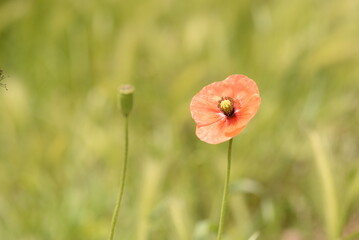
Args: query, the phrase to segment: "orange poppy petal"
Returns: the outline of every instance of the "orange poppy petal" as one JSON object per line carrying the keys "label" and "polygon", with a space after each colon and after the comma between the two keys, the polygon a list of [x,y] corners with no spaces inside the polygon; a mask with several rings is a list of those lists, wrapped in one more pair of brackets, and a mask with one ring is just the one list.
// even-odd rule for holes
{"label": "orange poppy petal", "polygon": [[226,118],[221,127],[221,131],[223,131],[224,135],[228,137],[232,137],[236,135],[242,131],[248,122],[250,120],[248,120],[244,117],[243,117],[238,114],[236,114],[230,118]]}
{"label": "orange poppy petal", "polygon": [[218,107],[218,103],[223,95],[224,96],[233,95],[233,92],[229,85],[222,82],[215,82],[206,86],[198,93],[193,97],[190,106],[190,110],[193,118],[197,125],[202,126],[208,125],[213,123],[225,117],[224,116]]}
{"label": "orange poppy petal", "polygon": [[213,100],[214,100],[217,102],[223,97],[232,97],[234,94],[233,90],[230,84],[227,83],[223,81],[219,82],[215,82],[203,88],[200,92],[201,94],[201,92],[207,96],[211,96]]}
{"label": "orange poppy petal", "polygon": [[199,139],[207,143],[212,144],[216,144],[224,142],[230,139],[231,137],[226,136],[224,133],[223,129],[223,125],[225,120],[221,120],[214,123],[210,125],[199,127],[198,125],[196,128],[196,134]]}
{"label": "orange poppy petal", "polygon": [[202,95],[197,94],[192,100],[190,105],[190,109],[192,117],[198,126],[199,125],[208,125],[217,121],[224,117],[222,113],[221,115],[221,111],[218,108],[216,102],[213,103],[210,99],[207,98]]}
{"label": "orange poppy petal", "polygon": [[223,130],[226,136],[232,137],[240,133],[252,118],[253,118],[257,111],[259,107],[261,99],[260,99],[259,95],[254,95],[249,98],[249,99],[246,104],[247,105],[242,106],[235,114],[235,116],[226,119],[226,121],[223,127]]}
{"label": "orange poppy petal", "polygon": [[239,112],[239,117],[246,120],[247,122],[248,123],[251,118],[255,115],[259,108],[261,101],[261,99],[259,95],[257,94],[253,94],[255,95],[250,96],[244,105],[243,104]]}
{"label": "orange poppy petal", "polygon": [[237,99],[241,104],[245,104],[249,97],[253,95],[254,94],[259,94],[259,91],[256,83],[251,79],[244,75],[239,74],[235,74],[228,77],[223,81],[229,85],[233,92],[233,98]]}
{"label": "orange poppy petal", "polygon": [[245,124],[245,126],[238,128],[230,132],[225,132],[225,136],[229,137],[233,137],[239,134],[246,126]]}

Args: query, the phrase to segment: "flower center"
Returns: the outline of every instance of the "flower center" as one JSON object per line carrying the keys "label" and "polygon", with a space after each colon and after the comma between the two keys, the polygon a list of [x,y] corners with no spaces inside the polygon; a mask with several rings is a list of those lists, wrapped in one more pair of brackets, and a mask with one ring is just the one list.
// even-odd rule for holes
{"label": "flower center", "polygon": [[227,116],[229,117],[233,115],[234,111],[234,108],[233,99],[229,97],[223,97],[219,102],[218,106],[221,111]]}

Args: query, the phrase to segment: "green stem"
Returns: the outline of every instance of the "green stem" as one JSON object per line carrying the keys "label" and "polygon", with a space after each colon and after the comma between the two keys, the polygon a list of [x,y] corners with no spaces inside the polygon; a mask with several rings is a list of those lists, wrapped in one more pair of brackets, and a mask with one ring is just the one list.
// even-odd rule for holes
{"label": "green stem", "polygon": [[228,161],[227,166],[227,174],[224,186],[223,196],[222,201],[220,218],[219,223],[219,227],[218,231],[217,240],[221,240],[222,236],[223,226],[226,209],[226,204],[228,192],[228,188],[230,176],[231,164],[231,160],[232,144],[233,138],[229,140],[228,152],[228,156],[227,161]]}
{"label": "green stem", "polygon": [[121,205],[122,198],[124,190],[125,183],[126,177],[127,164],[128,154],[128,117],[125,117],[125,145],[124,160],[122,176],[122,180],[119,193],[117,199],[116,205],[114,211],[112,219],[111,233],[110,234],[109,240],[113,240],[114,234],[115,229]]}

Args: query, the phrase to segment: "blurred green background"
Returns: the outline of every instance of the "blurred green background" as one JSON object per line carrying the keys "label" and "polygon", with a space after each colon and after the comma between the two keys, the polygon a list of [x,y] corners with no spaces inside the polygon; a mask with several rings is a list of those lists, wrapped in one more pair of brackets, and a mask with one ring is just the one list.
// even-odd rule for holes
{"label": "blurred green background", "polygon": [[8,240],[69,239],[94,240],[107,239],[121,175],[123,159],[123,120],[116,102],[118,85],[132,83],[136,88],[134,109],[130,117],[130,150],[127,181],[116,237],[122,240],[208,240],[215,239],[226,167],[227,144],[211,145],[201,142],[195,135],[195,125],[190,115],[189,104],[193,95],[206,85],[235,73],[245,74],[257,82],[262,96],[262,104],[257,114],[244,131],[234,139],[233,160],[228,209],[223,240],[260,239],[266,240],[343,239],[359,230],[359,1],[355,0],[256,0],[252,1],[186,0],[119,1],[113,0],[0,0],[0,68],[5,71],[8,91],[0,88],[0,239]]}

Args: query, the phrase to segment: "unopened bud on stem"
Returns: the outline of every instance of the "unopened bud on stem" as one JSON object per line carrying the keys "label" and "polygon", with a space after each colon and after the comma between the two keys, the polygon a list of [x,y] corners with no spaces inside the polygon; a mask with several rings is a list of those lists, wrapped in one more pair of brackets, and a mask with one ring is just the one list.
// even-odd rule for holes
{"label": "unopened bud on stem", "polygon": [[119,104],[121,108],[122,112],[125,117],[129,117],[128,116],[132,109],[133,105],[133,95],[135,88],[131,85],[127,84],[119,87]]}

